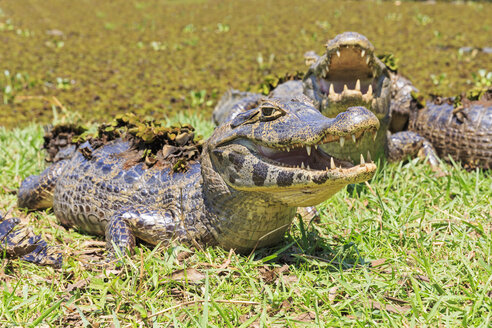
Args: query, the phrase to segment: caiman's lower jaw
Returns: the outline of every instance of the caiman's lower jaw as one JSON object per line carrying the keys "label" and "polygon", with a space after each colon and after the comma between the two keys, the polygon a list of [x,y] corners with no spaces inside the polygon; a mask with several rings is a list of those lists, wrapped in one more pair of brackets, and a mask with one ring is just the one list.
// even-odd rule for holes
{"label": "caiman's lower jaw", "polygon": [[361,105],[370,108],[373,101],[380,93],[383,83],[380,83],[381,73],[380,69],[376,64],[376,59],[372,51],[356,45],[345,46],[343,45],[335,49],[332,49],[328,52],[325,63],[320,63],[317,76],[317,81],[322,99],[327,99],[329,103],[345,102],[354,105]]}

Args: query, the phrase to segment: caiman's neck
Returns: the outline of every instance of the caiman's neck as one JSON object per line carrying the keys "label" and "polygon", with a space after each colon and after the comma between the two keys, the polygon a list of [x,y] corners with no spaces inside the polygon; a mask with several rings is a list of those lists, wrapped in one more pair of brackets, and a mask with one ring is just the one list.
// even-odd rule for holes
{"label": "caiman's neck", "polygon": [[202,154],[201,164],[203,183],[204,204],[214,222],[215,238],[220,246],[227,249],[232,248],[239,252],[247,252],[257,247],[262,247],[278,243],[283,237],[286,231],[290,226],[295,215],[296,207],[290,207],[282,203],[273,200],[271,196],[265,193],[241,191],[233,189],[226,184],[218,173],[214,171],[209,156],[205,150]]}

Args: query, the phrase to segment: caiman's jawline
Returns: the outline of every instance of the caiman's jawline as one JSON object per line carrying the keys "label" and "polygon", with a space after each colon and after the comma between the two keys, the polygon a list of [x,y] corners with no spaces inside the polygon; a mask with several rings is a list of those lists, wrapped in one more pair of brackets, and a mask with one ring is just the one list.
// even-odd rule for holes
{"label": "caiman's jawline", "polygon": [[363,47],[359,45],[342,45],[328,51],[324,70],[318,77],[318,83],[322,94],[328,97],[330,101],[335,102],[341,101],[345,98],[358,98],[362,101],[368,103],[372,101],[374,94],[380,94],[379,85],[377,78],[380,74],[379,69],[375,63],[372,50]]}

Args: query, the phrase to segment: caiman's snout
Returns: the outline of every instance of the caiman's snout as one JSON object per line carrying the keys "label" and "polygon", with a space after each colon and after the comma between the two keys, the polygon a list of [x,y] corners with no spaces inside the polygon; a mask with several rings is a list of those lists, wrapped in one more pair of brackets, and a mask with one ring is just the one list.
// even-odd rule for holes
{"label": "caiman's snout", "polygon": [[356,137],[362,133],[366,131],[370,131],[375,134],[378,129],[380,124],[378,118],[370,111],[364,107],[359,106],[357,107],[349,107],[346,111],[339,114],[335,117],[333,125],[336,130],[338,130],[337,133],[341,135],[345,135],[349,134]]}

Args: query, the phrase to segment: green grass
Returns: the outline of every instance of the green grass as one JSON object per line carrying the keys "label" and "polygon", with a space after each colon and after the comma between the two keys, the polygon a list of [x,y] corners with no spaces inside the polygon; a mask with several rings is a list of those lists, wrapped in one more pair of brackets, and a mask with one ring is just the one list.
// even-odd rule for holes
{"label": "green grass", "polygon": [[[45,166],[39,147],[42,143],[43,129],[36,124],[22,129],[8,130],[0,129],[0,212],[12,210],[11,214],[30,224],[51,243],[60,245],[64,254],[64,264],[61,270],[37,266],[18,260],[2,260],[0,271],[0,326],[60,326],[169,327],[294,327],[315,326],[338,327],[354,326],[415,327],[457,326],[488,327],[492,324],[492,210],[491,206],[492,180],[490,172],[478,171],[467,172],[456,166],[443,164],[443,172],[434,172],[424,163],[415,160],[405,164],[384,164],[370,183],[346,188],[319,206],[322,218],[313,222],[295,221],[282,244],[275,248],[259,250],[247,256],[230,253],[219,248],[191,249],[180,246],[150,249],[140,244],[133,256],[122,259],[121,270],[104,269],[97,265],[102,258],[105,243],[100,239],[60,227],[51,211],[27,213],[17,210],[15,191],[25,176],[39,173]],[[194,122],[200,133],[210,134],[212,124],[196,118]],[[178,120],[189,120],[184,116]]]}

